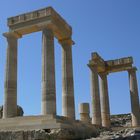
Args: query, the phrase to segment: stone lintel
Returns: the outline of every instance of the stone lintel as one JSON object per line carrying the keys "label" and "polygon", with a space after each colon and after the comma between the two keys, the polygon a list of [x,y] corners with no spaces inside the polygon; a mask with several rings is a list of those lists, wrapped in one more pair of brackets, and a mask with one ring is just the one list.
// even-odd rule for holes
{"label": "stone lintel", "polygon": [[95,53],[92,53],[92,58],[93,59],[89,60],[89,62],[88,66],[91,68],[97,67],[96,68],[98,73],[110,73],[123,71],[127,71],[132,69],[133,59],[132,57],[126,57],[118,59],[105,61],[104,60],[97,52],[93,52]]}
{"label": "stone lintel", "polygon": [[106,63],[109,67],[118,66],[130,64],[133,64],[133,58],[131,57],[125,57],[123,58],[112,60],[105,61]]}
{"label": "stone lintel", "polygon": [[116,72],[127,71],[131,69],[132,69],[132,65],[127,65],[123,66],[117,66],[111,67],[107,67],[106,70],[108,73],[112,73]]}
{"label": "stone lintel", "polygon": [[132,68],[133,60],[133,58],[131,57],[124,57],[126,58],[122,58],[113,60],[105,61],[106,65],[106,71],[108,71],[108,73],[116,72],[129,70],[130,69]]}
{"label": "stone lintel", "polygon": [[60,40],[64,38],[70,37],[72,34],[72,29],[71,27],[52,7],[48,7],[43,9],[42,9],[27,13],[23,14],[8,18],[8,25],[10,29],[10,31],[15,31],[19,34],[23,35],[28,34],[34,32],[40,31],[44,28],[51,28],[53,31],[55,36]]}

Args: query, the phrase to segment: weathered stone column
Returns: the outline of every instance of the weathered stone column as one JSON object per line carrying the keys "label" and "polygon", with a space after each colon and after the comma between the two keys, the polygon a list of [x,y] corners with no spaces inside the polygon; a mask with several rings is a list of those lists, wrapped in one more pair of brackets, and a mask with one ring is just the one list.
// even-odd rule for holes
{"label": "weathered stone column", "polygon": [[81,103],[79,106],[80,119],[81,121],[86,123],[90,123],[90,112],[89,103]]}
{"label": "weathered stone column", "polygon": [[43,44],[42,49],[42,100],[41,105],[42,115],[50,114],[55,115],[56,115],[56,95],[55,78],[55,66],[54,49],[54,36],[52,30],[48,29],[44,29],[42,33],[42,40]]}
{"label": "weathered stone column", "polygon": [[102,126],[106,127],[110,127],[110,113],[109,100],[108,89],[107,74],[105,73],[101,73],[100,76],[100,91],[101,95],[100,93],[101,97],[101,110],[102,122]]}
{"label": "weathered stone column", "polygon": [[132,117],[132,126],[139,126],[140,124],[140,108],[139,103],[138,88],[137,83],[136,70],[137,70],[135,67],[133,68],[128,71],[129,75],[129,79],[130,91],[131,105],[132,114],[131,112]]}
{"label": "weathered stone column", "polygon": [[74,92],[74,86],[73,75],[73,71],[72,54],[72,47],[73,41],[70,39],[65,39],[67,40],[62,40],[58,42],[62,45],[62,115],[69,118],[75,119],[75,109]]}
{"label": "weathered stone column", "polygon": [[97,70],[96,66],[92,66],[88,65],[91,70],[91,90],[92,106],[92,124],[98,125],[101,126],[101,121],[102,123],[101,118],[101,111],[100,102],[99,87],[99,82]]}
{"label": "weathered stone column", "polygon": [[5,72],[6,70],[5,81],[5,86],[4,103],[3,114],[3,118],[7,118],[14,117],[17,115],[17,55],[18,51],[17,44],[17,38],[13,35],[4,35],[7,39],[8,44],[7,51],[6,69]]}

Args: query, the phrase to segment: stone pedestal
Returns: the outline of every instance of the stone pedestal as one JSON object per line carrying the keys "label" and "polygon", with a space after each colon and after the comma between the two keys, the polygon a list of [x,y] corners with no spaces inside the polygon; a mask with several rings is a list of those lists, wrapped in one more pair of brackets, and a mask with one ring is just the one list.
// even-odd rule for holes
{"label": "stone pedestal", "polygon": [[81,103],[79,106],[80,120],[85,123],[90,123],[90,112],[89,103]]}
{"label": "stone pedestal", "polygon": [[75,119],[75,109],[74,92],[74,86],[73,75],[73,71],[72,54],[72,45],[73,43],[71,39],[65,39],[67,40],[62,40],[58,42],[62,45],[62,115],[69,118]]}
{"label": "stone pedestal", "polygon": [[[0,140],[82,140],[97,136],[99,132],[98,131],[93,125],[84,123],[60,116],[48,115],[42,115],[38,116],[30,116],[18,117],[14,118],[0,119]],[[37,132],[41,131],[40,132],[40,133]]]}
{"label": "stone pedestal", "polygon": [[91,91],[92,105],[92,124],[98,125],[101,126],[101,121],[102,123],[101,118],[101,112],[100,101],[99,88],[99,84],[98,75],[96,67],[91,67],[89,66],[91,70]]}
{"label": "stone pedestal", "polygon": [[41,105],[42,115],[51,114],[57,115],[56,114],[56,95],[55,78],[55,66],[54,49],[54,36],[52,30],[48,29],[44,29],[43,31],[42,40],[43,44],[42,51],[42,100]]}
{"label": "stone pedestal", "polygon": [[100,76],[100,91],[101,95],[100,93],[101,97],[101,110],[102,122],[102,126],[106,127],[110,127],[110,113],[109,100],[108,89],[107,74],[105,73],[101,73]]}
{"label": "stone pedestal", "polygon": [[13,37],[15,36],[10,35],[8,36],[6,36],[8,44],[7,51],[7,56],[6,67],[5,84],[5,90],[4,99],[4,103],[3,118],[7,118],[14,117],[17,115],[17,38]]}
{"label": "stone pedestal", "polygon": [[129,79],[130,91],[131,105],[132,114],[131,112],[132,117],[132,126],[139,126],[140,124],[140,108],[139,103],[138,88],[137,83],[136,70],[137,70],[136,68],[132,68],[132,69],[128,71],[129,75]]}

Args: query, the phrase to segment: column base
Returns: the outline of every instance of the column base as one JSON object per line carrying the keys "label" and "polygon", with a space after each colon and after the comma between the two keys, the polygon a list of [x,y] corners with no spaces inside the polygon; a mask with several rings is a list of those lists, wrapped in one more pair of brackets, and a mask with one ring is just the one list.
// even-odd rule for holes
{"label": "column base", "polygon": [[136,127],[140,126],[140,119],[140,115],[138,113],[137,116],[139,116],[139,117],[136,117],[135,115],[131,114],[132,122],[132,127]]}
{"label": "column base", "polygon": [[111,114],[102,113],[102,126],[105,127],[109,128],[111,126],[110,115]]}

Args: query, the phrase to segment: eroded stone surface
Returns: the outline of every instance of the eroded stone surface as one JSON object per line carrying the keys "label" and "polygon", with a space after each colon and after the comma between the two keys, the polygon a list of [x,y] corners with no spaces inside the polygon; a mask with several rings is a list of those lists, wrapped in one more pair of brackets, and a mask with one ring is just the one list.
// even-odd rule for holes
{"label": "eroded stone surface", "polygon": [[126,128],[116,131],[106,131],[101,133],[99,137],[95,138],[87,139],[88,140],[140,140],[140,130],[138,129],[129,128],[125,129]]}
{"label": "eroded stone surface", "polygon": [[95,138],[87,139],[88,140],[139,140],[140,138],[140,128],[131,128],[131,115],[129,114],[120,114],[118,115],[112,115],[111,118],[111,128],[109,129],[100,128],[100,134],[99,136]]}
{"label": "eroded stone surface", "polygon": [[[23,131],[11,131],[3,132],[5,131],[0,131],[0,140],[69,140],[84,139],[89,137],[91,136],[88,136],[89,132],[88,131],[85,133],[80,133],[83,131],[79,131],[71,129],[46,129],[42,130],[38,130],[26,131],[27,130]],[[95,133],[92,133],[89,135],[93,136],[95,136]]]}

